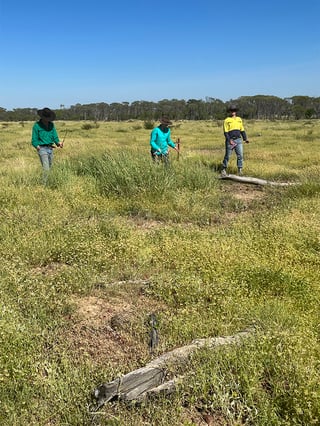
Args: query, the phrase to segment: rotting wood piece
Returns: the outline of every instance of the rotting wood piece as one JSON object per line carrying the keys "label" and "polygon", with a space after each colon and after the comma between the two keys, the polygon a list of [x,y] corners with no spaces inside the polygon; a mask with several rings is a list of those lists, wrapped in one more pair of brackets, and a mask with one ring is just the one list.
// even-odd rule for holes
{"label": "rotting wood piece", "polygon": [[298,183],[280,182],[275,182],[253,177],[241,176],[231,174],[224,176],[220,176],[220,179],[225,180],[232,180],[237,182],[253,184],[259,185],[282,186],[290,186],[295,185]]}
{"label": "rotting wood piece", "polygon": [[177,348],[156,358],[143,367],[128,373],[122,377],[101,385],[95,389],[93,395],[97,402],[96,410],[100,408],[103,404],[116,398],[126,401],[140,400],[151,394],[158,394],[162,392],[170,393],[175,390],[176,384],[181,378],[175,378],[164,383],[165,378],[168,372],[167,367],[177,364],[179,365],[186,361],[192,352],[202,347],[207,347],[211,349],[223,345],[227,345],[239,343],[243,338],[248,337],[252,334],[253,329],[249,329],[231,336],[199,339],[194,340],[191,344]]}
{"label": "rotting wood piece", "polygon": [[139,399],[139,396],[143,394],[149,390],[157,387],[163,383],[165,372],[160,368],[145,366],[129,373],[120,378],[118,378],[111,382],[101,385],[94,390],[94,396],[97,401],[97,409],[101,407],[105,403],[110,401],[115,398],[118,398],[123,400],[130,401]]}

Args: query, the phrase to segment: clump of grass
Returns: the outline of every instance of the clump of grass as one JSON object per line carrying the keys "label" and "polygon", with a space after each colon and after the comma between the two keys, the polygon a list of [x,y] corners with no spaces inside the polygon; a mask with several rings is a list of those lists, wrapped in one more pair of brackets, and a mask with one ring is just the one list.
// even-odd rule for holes
{"label": "clump of grass", "polygon": [[134,130],[138,130],[142,129],[142,126],[140,124],[136,124],[132,126],[133,131]]}
{"label": "clump of grass", "polygon": [[180,167],[174,167],[169,165],[152,163],[150,159],[140,155],[136,155],[131,152],[110,152],[98,157],[92,157],[81,162],[81,173],[90,175],[95,177],[99,188],[102,194],[108,195],[113,194],[125,197],[137,195],[142,193],[150,197],[154,194],[157,196],[174,192],[181,189],[187,189],[191,191],[214,188],[216,183],[212,178],[211,172],[202,168],[200,163],[191,165],[186,162]]}
{"label": "clump of grass", "polygon": [[47,178],[46,186],[51,189],[60,189],[68,185],[73,175],[73,170],[70,164],[70,162],[66,161],[54,165],[54,166],[48,175],[48,180]]}
{"label": "clump of grass", "polygon": [[148,130],[152,130],[154,128],[155,124],[155,122],[153,121],[147,120],[146,122],[145,120],[143,124],[144,128],[144,129]]}
{"label": "clump of grass", "polygon": [[238,347],[226,348],[215,351],[205,351],[196,355],[193,360],[193,373],[184,389],[188,401],[192,401],[203,414],[209,414],[214,418],[218,413],[226,424],[289,424],[293,425],[308,424],[316,424],[320,414],[318,401],[316,360],[307,366],[303,361],[308,356],[303,348],[303,342],[302,335],[295,338],[283,333],[280,337],[269,334],[263,336],[258,334],[257,338],[243,344]]}
{"label": "clump of grass", "polygon": [[212,172],[209,168],[204,168],[200,162],[191,164],[188,160],[181,164],[173,159],[170,165],[156,164],[148,157],[143,157],[136,153],[119,151],[121,152],[108,152],[99,157],[91,157],[83,160],[79,163],[78,172],[94,178],[100,195],[115,197],[121,200],[121,211],[131,216],[138,216],[158,220],[186,221],[190,218],[197,219],[199,223],[206,224],[210,223],[212,214],[211,208],[215,206],[219,209],[219,202],[215,196],[217,189],[217,181],[213,179]]}
{"label": "clump of grass", "polygon": [[238,278],[242,283],[246,283],[249,293],[256,296],[283,297],[289,297],[294,299],[305,307],[312,298],[313,291],[312,287],[308,281],[296,277],[281,270],[277,270],[273,268],[268,269],[264,268],[260,268],[256,270],[241,271],[239,271]]}
{"label": "clump of grass", "polygon": [[83,123],[81,127],[81,129],[86,130],[90,130],[95,128],[95,129],[99,128],[99,123],[97,122],[92,123],[94,124],[90,123]]}

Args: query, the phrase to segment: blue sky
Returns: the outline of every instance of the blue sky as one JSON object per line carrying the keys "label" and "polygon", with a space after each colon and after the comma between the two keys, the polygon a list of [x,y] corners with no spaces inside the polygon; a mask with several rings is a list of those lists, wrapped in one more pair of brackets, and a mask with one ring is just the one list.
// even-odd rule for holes
{"label": "blue sky", "polygon": [[210,0],[164,0],[160,2],[149,0],[116,0],[112,2],[105,0],[78,1],[70,0],[47,2],[36,0],[32,2],[0,0],[0,35],[2,40],[0,74],[0,107],[8,109],[47,106],[51,108],[98,102],[131,102],[140,100],[157,101],[164,99],[203,99],[207,96],[226,101],[240,97],[260,94],[277,96],[282,98],[297,95],[320,97],[320,28],[319,24],[320,0],[291,1],[283,0],[229,2]]}

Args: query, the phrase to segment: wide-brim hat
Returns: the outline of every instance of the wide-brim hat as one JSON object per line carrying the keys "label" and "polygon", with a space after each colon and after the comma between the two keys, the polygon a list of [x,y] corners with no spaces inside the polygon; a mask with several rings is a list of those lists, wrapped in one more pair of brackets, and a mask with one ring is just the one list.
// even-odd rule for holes
{"label": "wide-brim hat", "polygon": [[168,117],[163,117],[160,119],[160,123],[166,126],[172,125],[172,123],[169,119]]}
{"label": "wide-brim hat", "polygon": [[228,111],[230,112],[234,111],[238,111],[238,107],[236,105],[232,104],[228,106]]}
{"label": "wide-brim hat", "polygon": [[54,111],[53,111],[49,108],[46,107],[42,109],[37,111],[37,114],[41,117],[39,118],[44,118],[48,120],[49,121],[54,121],[56,117],[56,115]]}

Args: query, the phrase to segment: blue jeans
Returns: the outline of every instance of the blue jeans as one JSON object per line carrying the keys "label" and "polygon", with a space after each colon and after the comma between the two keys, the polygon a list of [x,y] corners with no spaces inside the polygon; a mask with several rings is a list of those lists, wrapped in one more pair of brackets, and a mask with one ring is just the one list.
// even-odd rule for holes
{"label": "blue jeans", "polygon": [[239,139],[235,139],[233,140],[235,144],[233,147],[227,140],[225,143],[225,155],[223,161],[223,168],[227,168],[229,160],[233,150],[235,151],[237,158],[237,165],[238,169],[243,167],[243,147],[242,140],[240,137]]}
{"label": "blue jeans", "polygon": [[38,153],[43,170],[43,182],[45,183],[47,182],[48,174],[53,162],[53,148],[49,147],[41,147],[38,151]]}

